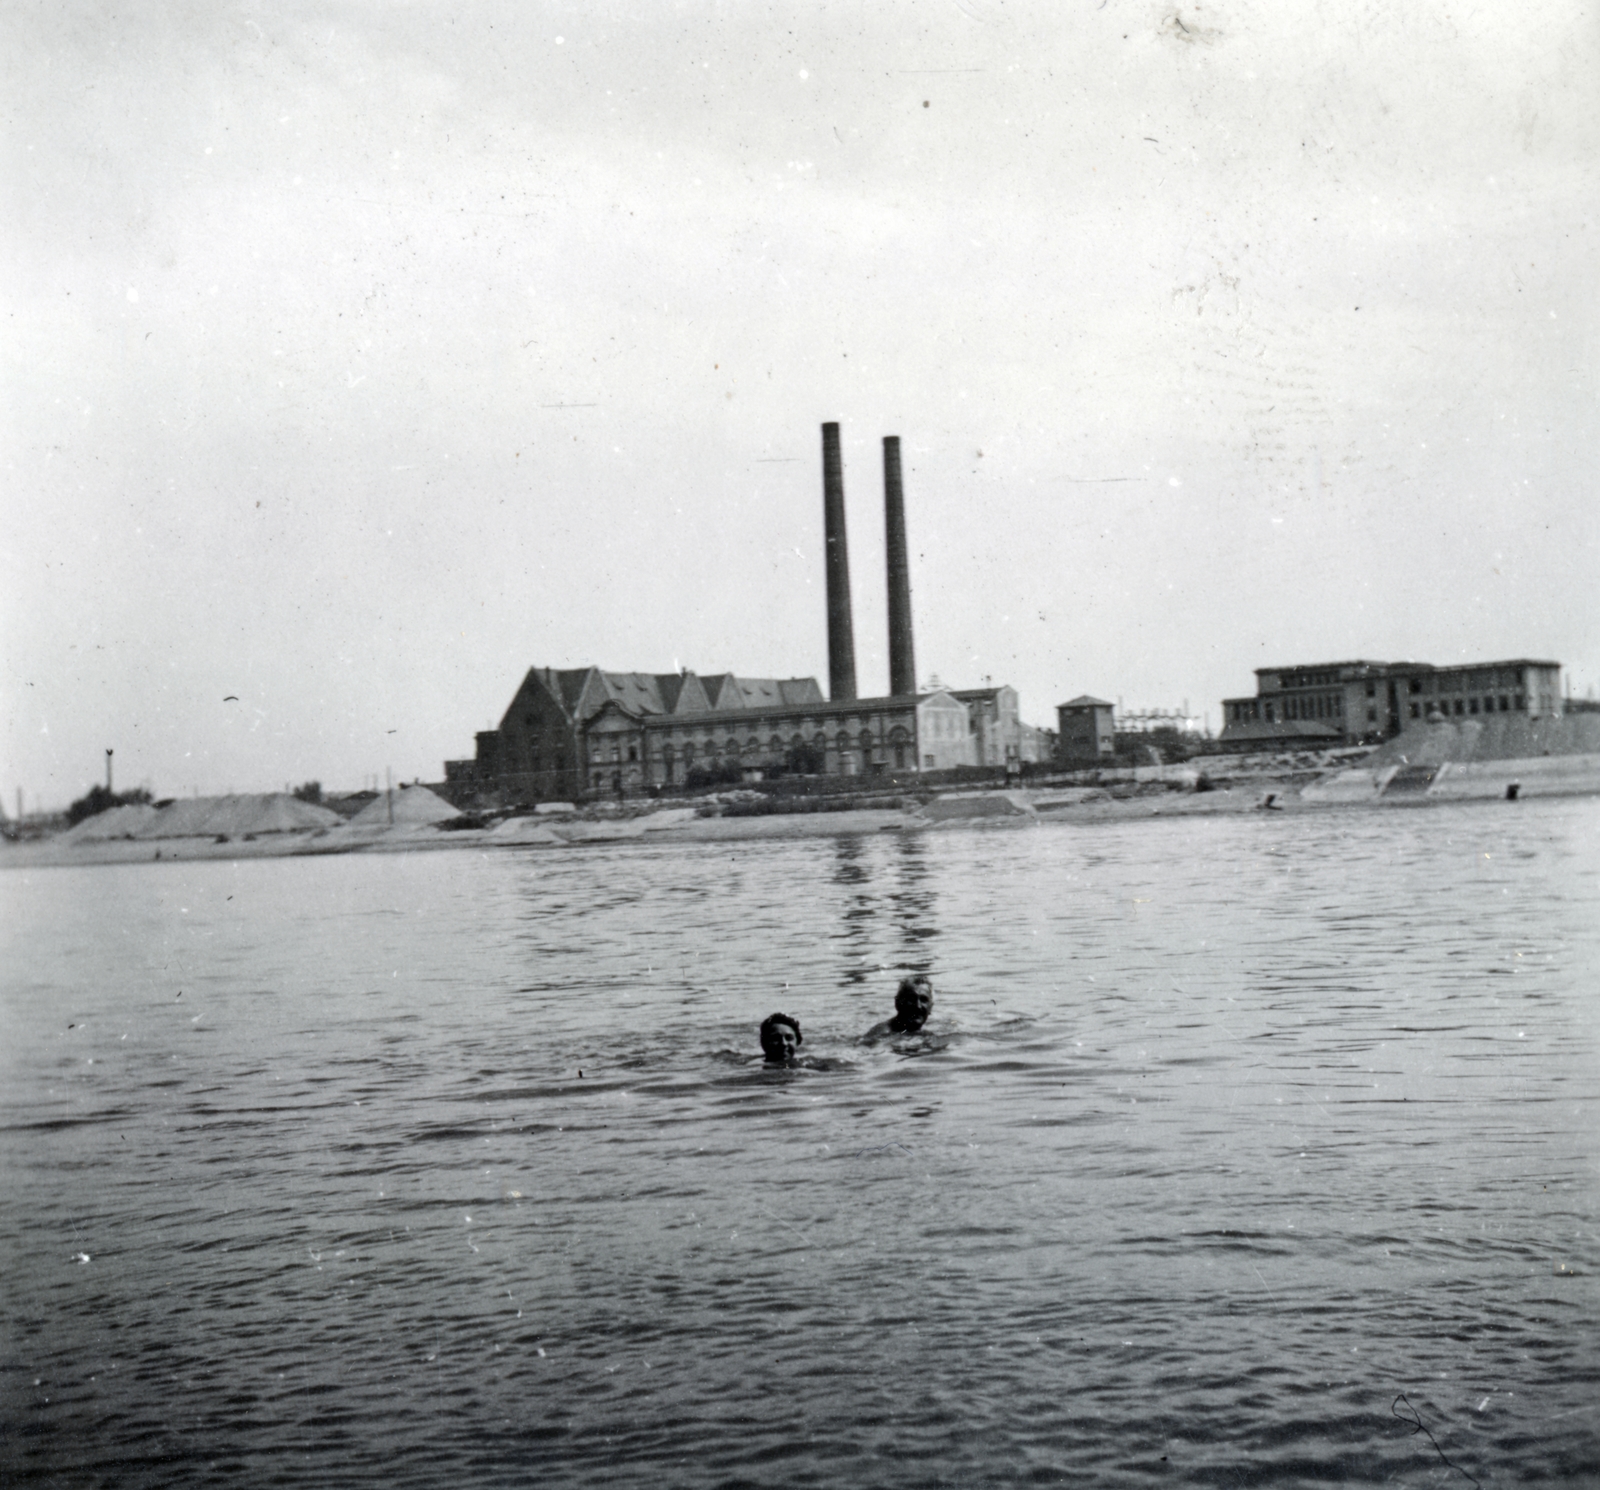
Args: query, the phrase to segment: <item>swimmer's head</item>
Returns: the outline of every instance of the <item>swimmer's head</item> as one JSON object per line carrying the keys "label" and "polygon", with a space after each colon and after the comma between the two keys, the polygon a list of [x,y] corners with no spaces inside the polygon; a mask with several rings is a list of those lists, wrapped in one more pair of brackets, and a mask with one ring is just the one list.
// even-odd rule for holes
{"label": "swimmer's head", "polygon": [[902,979],[895,997],[896,1014],[894,1023],[898,1030],[905,1032],[915,1032],[923,1026],[930,1015],[933,1004],[933,992],[931,980],[922,974]]}
{"label": "swimmer's head", "polygon": [[780,1011],[769,1016],[760,1025],[759,1037],[763,1054],[769,1062],[782,1063],[793,1059],[803,1038],[798,1020]]}

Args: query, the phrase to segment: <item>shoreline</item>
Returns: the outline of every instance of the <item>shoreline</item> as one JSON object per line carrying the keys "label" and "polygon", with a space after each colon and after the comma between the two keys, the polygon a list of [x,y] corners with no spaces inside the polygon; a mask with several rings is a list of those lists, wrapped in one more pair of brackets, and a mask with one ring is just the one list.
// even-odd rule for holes
{"label": "shoreline", "polygon": [[1263,776],[1202,791],[1170,789],[1154,781],[1118,795],[1103,788],[949,794],[937,800],[949,814],[933,820],[923,810],[889,809],[683,817],[683,807],[628,817],[595,814],[507,820],[519,830],[403,828],[351,834],[348,829],[265,834],[252,839],[184,839],[9,843],[0,848],[0,870],[56,867],[453,851],[556,851],[622,843],[662,846],[679,843],[784,841],[893,832],[940,832],[977,827],[988,830],[1084,825],[1158,818],[1323,813],[1362,807],[1413,808],[1472,799],[1418,796],[1404,802],[1319,800],[1301,795],[1304,782]]}

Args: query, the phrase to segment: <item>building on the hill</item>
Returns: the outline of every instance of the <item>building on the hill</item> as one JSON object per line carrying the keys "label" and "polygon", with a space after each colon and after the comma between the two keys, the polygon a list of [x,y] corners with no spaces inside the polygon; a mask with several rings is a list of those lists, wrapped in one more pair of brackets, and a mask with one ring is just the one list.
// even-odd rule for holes
{"label": "building on the hill", "polygon": [[1095,761],[1113,755],[1115,747],[1114,707],[1110,702],[1087,695],[1082,695],[1058,706],[1057,755],[1064,762]]}
{"label": "building on the hill", "polygon": [[1221,743],[1242,746],[1331,746],[1376,743],[1400,733],[1408,724],[1430,718],[1515,713],[1535,718],[1561,716],[1563,704],[1558,662],[1520,659],[1445,667],[1425,663],[1356,661],[1256,669],[1257,695],[1224,700]]}

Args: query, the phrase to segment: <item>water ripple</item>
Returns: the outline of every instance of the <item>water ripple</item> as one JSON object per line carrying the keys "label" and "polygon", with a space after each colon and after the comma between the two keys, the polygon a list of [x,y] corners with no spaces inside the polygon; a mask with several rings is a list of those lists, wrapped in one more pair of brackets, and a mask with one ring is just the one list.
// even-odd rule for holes
{"label": "water ripple", "polygon": [[[0,1286],[7,1327],[0,1377],[0,1483],[139,1486],[230,1483],[911,1486],[1431,1483],[1460,1479],[1392,1404],[1401,1392],[1449,1461],[1485,1484],[1600,1480],[1597,1186],[1600,1152],[1600,804],[1585,801],[1290,817],[1192,819],[738,845],[593,845],[575,854],[449,854],[103,867],[6,876],[0,1092]],[[862,1045],[906,968],[933,972],[938,1004],[924,1037]],[[803,1020],[805,1064],[775,1072],[758,1060],[754,1025],[776,1007]]]}

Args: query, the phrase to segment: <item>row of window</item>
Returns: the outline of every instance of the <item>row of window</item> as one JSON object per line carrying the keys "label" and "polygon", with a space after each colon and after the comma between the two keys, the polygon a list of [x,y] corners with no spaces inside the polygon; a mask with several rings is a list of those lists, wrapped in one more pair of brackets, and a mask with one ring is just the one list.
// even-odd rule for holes
{"label": "row of window", "polygon": [[[1460,716],[1524,710],[1526,701],[1524,693],[1446,698],[1428,706],[1413,700],[1409,706],[1409,716],[1414,719],[1425,718],[1425,710]],[[1344,702],[1341,694],[1282,700],[1282,720],[1311,719],[1344,719]],[[1229,705],[1232,721],[1261,720],[1277,723],[1274,703],[1257,700],[1239,701]],[[1378,714],[1374,707],[1367,710],[1367,723],[1376,723]]]}
{"label": "row of window", "polygon": [[[738,759],[741,755],[782,754],[788,749],[800,750],[809,747],[824,751],[833,748],[841,750],[856,749],[870,750],[885,743],[881,737],[875,737],[869,729],[855,736],[842,731],[831,740],[820,732],[809,741],[797,733],[787,742],[775,734],[765,744],[755,735],[743,743],[731,738],[720,744],[712,739],[699,742],[698,750],[705,759],[723,758]],[[591,761],[619,763],[623,760],[623,747],[620,741],[598,737],[590,741]],[[693,742],[677,746],[667,742],[661,749],[661,759],[694,761],[698,747]],[[910,733],[899,726],[890,731],[889,743],[902,748],[910,742]],[[626,761],[637,763],[640,748],[635,742],[626,746]]]}
{"label": "row of window", "polygon": [[1515,668],[1494,669],[1490,668],[1450,674],[1435,674],[1409,679],[1409,692],[1413,694],[1449,694],[1502,689],[1511,690],[1521,686],[1520,670]]}
{"label": "row of window", "polygon": [[1279,675],[1279,687],[1285,689],[1300,689],[1331,685],[1339,682],[1339,675],[1336,670],[1298,673],[1290,675]]}
{"label": "row of window", "polygon": [[[694,743],[694,737],[699,731],[694,725],[672,726],[650,730],[653,736],[666,739],[673,743]],[[801,719],[796,726],[796,734],[790,738],[805,738],[820,737],[826,727],[816,719]],[[755,726],[750,741],[758,741],[763,730],[776,730],[773,721],[761,720]],[[899,729],[906,733],[903,726],[891,726],[889,732]],[[775,740],[782,738],[775,732],[770,737]],[[884,732],[881,724],[876,727],[880,734]],[[870,725],[863,733],[872,733]],[[713,722],[708,727],[715,729],[717,725]]]}
{"label": "row of window", "polygon": [[[1488,696],[1479,697],[1445,699],[1435,706],[1440,713],[1457,715],[1516,711],[1521,712],[1525,704],[1524,694]],[[1410,717],[1414,719],[1423,717],[1423,705],[1413,701],[1410,705]]]}
{"label": "row of window", "polygon": [[[1522,686],[1521,669],[1513,667],[1481,668],[1423,674],[1406,680],[1407,691],[1414,695],[1484,693],[1490,690],[1513,690]],[[1283,691],[1301,690],[1338,683],[1340,679],[1336,671],[1321,671],[1278,675],[1278,688]],[[1377,679],[1368,677],[1365,681],[1366,695],[1373,698],[1376,693]],[[1328,715],[1285,717],[1333,717]]]}
{"label": "row of window", "polygon": [[1309,719],[1342,719],[1344,712],[1344,698],[1342,693],[1330,693],[1287,698],[1283,702],[1283,717],[1290,720]]}
{"label": "row of window", "polygon": [[1342,721],[1344,716],[1344,699],[1342,694],[1334,693],[1283,699],[1277,702],[1255,699],[1238,701],[1229,704],[1230,717],[1233,722],[1252,721],[1306,720],[1323,719]]}

